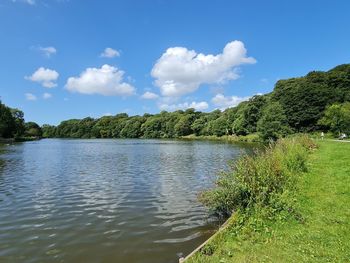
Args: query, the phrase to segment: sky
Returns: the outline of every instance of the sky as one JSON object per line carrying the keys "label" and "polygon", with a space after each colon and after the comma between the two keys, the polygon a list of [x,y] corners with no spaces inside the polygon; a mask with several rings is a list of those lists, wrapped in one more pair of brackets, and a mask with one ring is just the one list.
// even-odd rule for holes
{"label": "sky", "polygon": [[125,112],[132,115],[191,108],[206,112],[232,107],[254,95],[271,92],[277,80],[304,75],[313,70],[328,70],[339,64],[350,63],[350,1],[302,0],[285,1],[259,0],[219,0],[215,1],[191,0],[122,0],[0,0],[0,100],[7,105],[24,111],[26,121],[34,121],[40,124],[58,124],[63,120],[90,116],[95,118]]}

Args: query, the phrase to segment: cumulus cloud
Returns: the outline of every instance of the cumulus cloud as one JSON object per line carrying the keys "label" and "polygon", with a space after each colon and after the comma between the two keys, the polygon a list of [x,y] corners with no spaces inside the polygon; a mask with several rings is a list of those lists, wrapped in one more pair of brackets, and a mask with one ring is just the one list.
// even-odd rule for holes
{"label": "cumulus cloud", "polygon": [[249,100],[250,97],[246,96],[248,97],[229,96],[225,96],[222,94],[217,94],[216,96],[212,98],[212,103],[216,106],[222,110],[224,110],[224,109],[237,106],[240,102]]}
{"label": "cumulus cloud", "polygon": [[25,93],[25,96],[26,100],[31,101],[36,101],[37,99],[37,98],[34,94],[30,93]]}
{"label": "cumulus cloud", "polygon": [[40,83],[43,87],[50,88],[56,87],[57,86],[56,81],[58,79],[59,75],[57,71],[49,69],[46,69],[42,67],[41,67],[35,71],[31,76],[26,76],[25,79]]}
{"label": "cumulus cloud", "polygon": [[141,97],[142,99],[146,99],[150,100],[159,98],[159,95],[156,94],[152,92],[147,91],[147,92],[144,93]]}
{"label": "cumulus cloud", "polygon": [[124,72],[115,67],[106,64],[99,68],[88,68],[81,73],[79,77],[72,77],[68,78],[65,88],[71,92],[75,92],[85,94],[98,94],[106,96],[129,96],[135,94],[135,88],[131,85],[123,81]]}
{"label": "cumulus cloud", "polygon": [[47,47],[38,47],[38,49],[45,57],[50,58],[52,54],[53,55],[57,53],[57,52],[56,48],[55,48],[51,46]]}
{"label": "cumulus cloud", "polygon": [[52,98],[52,94],[48,93],[45,93],[42,95],[43,99],[47,99]]}
{"label": "cumulus cloud", "polygon": [[193,92],[198,89],[201,84],[205,84],[224,83],[230,80],[236,79],[240,76],[237,73],[237,66],[244,64],[252,64],[257,61],[251,57],[247,57],[247,51],[242,42],[238,41],[232,41],[225,46],[222,53],[215,55],[210,54],[206,55],[183,47],[172,47],[167,49],[158,60],[152,69],[151,74],[155,79],[155,85],[160,88],[161,94],[165,96],[179,96]]}
{"label": "cumulus cloud", "polygon": [[100,56],[103,57],[109,58],[118,57],[120,56],[120,52],[112,48],[107,47],[101,54]]}
{"label": "cumulus cloud", "polygon": [[159,108],[162,110],[170,111],[181,110],[185,109],[194,108],[195,110],[202,111],[208,108],[208,103],[204,101],[200,102],[196,102],[194,101],[190,103],[186,102],[177,104],[168,104],[164,103],[159,105]]}

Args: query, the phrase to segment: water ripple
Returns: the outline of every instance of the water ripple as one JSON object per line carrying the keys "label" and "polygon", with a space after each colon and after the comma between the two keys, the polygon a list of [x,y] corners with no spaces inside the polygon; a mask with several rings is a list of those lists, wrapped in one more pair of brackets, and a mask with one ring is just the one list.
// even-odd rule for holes
{"label": "water ripple", "polygon": [[3,161],[0,167],[0,262],[61,262],[65,261],[76,262],[177,262],[177,255],[185,254],[207,238],[217,223],[207,216],[207,211],[197,202],[197,196],[200,191],[211,186],[217,172],[227,167],[226,160],[238,157],[242,150],[235,145],[207,142],[193,142],[162,140],[43,140],[6,146],[0,157]]}

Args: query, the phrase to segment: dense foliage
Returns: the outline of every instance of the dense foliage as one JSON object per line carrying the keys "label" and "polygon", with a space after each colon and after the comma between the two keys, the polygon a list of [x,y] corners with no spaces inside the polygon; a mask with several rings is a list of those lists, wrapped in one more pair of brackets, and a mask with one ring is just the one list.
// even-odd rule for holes
{"label": "dense foliage", "polygon": [[231,166],[231,171],[222,173],[219,177],[216,183],[217,187],[202,193],[201,198],[202,202],[212,209],[216,214],[230,215],[233,211],[249,209],[259,207],[268,207],[276,211],[287,209],[292,209],[291,204],[284,202],[284,196],[294,185],[298,175],[306,170],[307,151],[316,147],[311,139],[305,136],[278,140],[276,144],[270,145],[264,150],[252,156],[247,155],[242,157]]}
{"label": "dense foliage", "polygon": [[[94,138],[172,138],[190,135],[202,136],[247,135],[258,132],[263,140],[277,139],[291,133],[322,130],[322,131],[337,130],[330,121],[320,121],[325,115],[325,109],[333,104],[350,101],[350,64],[344,64],[337,67],[327,72],[314,71],[303,77],[277,81],[274,91],[265,95],[257,95],[235,107],[227,109],[223,112],[216,110],[210,113],[199,112],[192,109],[169,112],[163,111],[156,115],[146,114],[139,116],[128,116],[125,112],[114,116],[105,116],[98,119],[88,118],[80,119],[73,119],[61,122],[57,127],[48,125],[42,127],[44,137]],[[349,127],[344,128],[348,122],[343,122],[342,130],[348,131]]]}
{"label": "dense foliage", "polygon": [[339,134],[344,133],[350,134],[350,102],[345,102],[347,103],[339,104],[334,104],[330,106],[328,106],[322,119],[320,119],[318,123],[321,125],[325,125],[326,127],[330,127],[331,131],[335,134],[341,135]]}
{"label": "dense foliage", "polygon": [[290,126],[295,131],[300,132],[311,131],[319,129],[318,120],[323,117],[325,108],[329,105],[336,103],[342,103],[350,100],[350,64],[338,66],[327,72],[323,72],[317,71],[311,72],[304,77],[278,81],[272,94],[272,99],[279,102],[284,109]]}
{"label": "dense foliage", "polygon": [[31,122],[25,123],[24,119],[24,115],[22,111],[17,109],[13,109],[0,102],[0,138],[11,138],[34,137],[41,137],[41,128],[37,123]]}
{"label": "dense foliage", "polygon": [[314,71],[303,77],[277,81],[274,89],[270,94],[253,96],[249,101],[242,102],[238,106],[224,110],[226,111],[215,110],[209,113],[199,112],[192,109],[169,112],[163,111],[158,114],[145,114],[141,116],[129,116],[125,113],[121,113],[114,116],[106,116],[96,119],[88,117],[83,119],[72,119],[61,122],[58,126],[46,125],[40,127],[33,123],[24,124],[23,112],[17,109],[11,109],[0,102],[0,136],[5,138],[26,136],[30,137],[89,138],[173,138],[191,135],[202,136],[246,135],[258,133],[263,140],[274,140],[291,133],[317,131],[330,131],[336,134],[341,132],[350,133],[350,128],[348,117],[350,97],[350,64],[344,64],[326,72]]}

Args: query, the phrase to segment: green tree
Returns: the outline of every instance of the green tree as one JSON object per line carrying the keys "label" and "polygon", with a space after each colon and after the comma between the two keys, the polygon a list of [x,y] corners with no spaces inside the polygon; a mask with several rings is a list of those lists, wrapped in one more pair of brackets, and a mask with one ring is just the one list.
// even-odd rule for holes
{"label": "green tree", "polygon": [[29,122],[25,123],[25,136],[32,137],[40,137],[42,136],[42,132],[41,128],[37,123],[33,122]]}
{"label": "green tree", "polygon": [[135,116],[126,121],[125,125],[122,130],[121,129],[120,136],[123,138],[140,138],[142,135],[141,128],[143,121],[144,123],[144,119],[143,117]]}
{"label": "green tree", "polygon": [[215,120],[210,121],[208,124],[208,130],[210,130],[211,135],[220,136],[227,135],[229,132],[229,127],[226,116],[222,115],[224,116],[221,116]]}
{"label": "green tree", "polygon": [[318,129],[318,120],[323,116],[323,112],[327,106],[336,103],[342,103],[350,100],[350,64],[338,66],[331,70],[326,72],[316,71],[311,72],[304,77],[298,78],[293,78],[285,80],[281,80],[276,83],[272,96],[273,100],[279,102],[285,110],[289,124],[294,130],[304,132]]}
{"label": "green tree", "polygon": [[47,138],[52,138],[56,137],[56,127],[52,125],[47,124],[43,124],[45,125],[42,125],[41,130],[42,128],[42,137]]}
{"label": "green tree", "polygon": [[11,109],[11,113],[14,120],[15,128],[14,126],[15,130],[14,133],[14,137],[19,137],[23,135],[25,130],[25,126],[24,115],[23,111],[20,110],[15,108],[16,109]]}
{"label": "green tree", "polygon": [[271,140],[275,140],[279,138],[284,137],[291,132],[284,110],[281,105],[277,102],[272,102],[266,106],[266,107],[263,111],[262,116],[257,125],[257,129],[260,134],[261,138],[265,141]]}
{"label": "green tree", "polygon": [[176,136],[184,136],[188,135],[192,133],[191,124],[192,126],[192,119],[193,119],[191,115],[183,115],[176,124],[175,123],[174,129]]}
{"label": "green tree", "polygon": [[11,109],[4,104],[1,103],[1,100],[0,102],[0,137],[9,138],[13,137],[16,131],[16,125],[15,120],[11,112]]}
{"label": "green tree", "polygon": [[151,116],[153,117],[149,117],[146,122],[142,124],[141,129],[142,133],[145,138],[161,138],[163,137],[162,126],[162,120],[160,117],[156,116]]}
{"label": "green tree", "polygon": [[339,104],[339,103],[331,105],[332,106],[327,107],[324,113],[324,118],[320,119],[319,124],[327,127],[335,134],[340,135],[341,133],[345,133],[349,134],[350,132],[350,102],[345,102],[347,103]]}
{"label": "green tree", "polygon": [[207,116],[205,114],[201,114],[203,115],[201,116],[194,121],[191,126],[191,128],[193,132],[196,136],[204,135],[205,132],[204,129],[206,127],[207,123]]}

